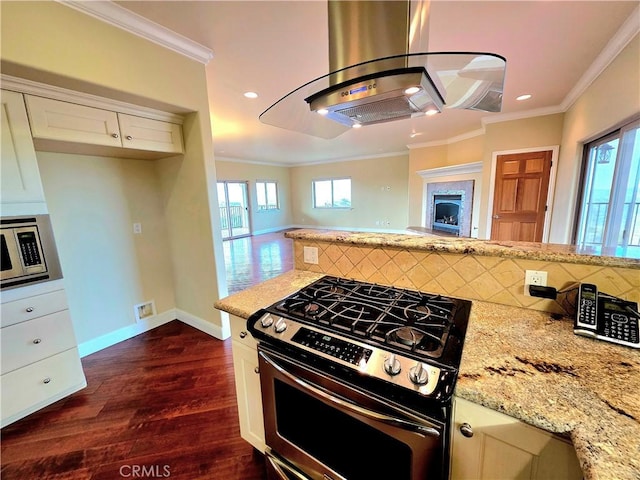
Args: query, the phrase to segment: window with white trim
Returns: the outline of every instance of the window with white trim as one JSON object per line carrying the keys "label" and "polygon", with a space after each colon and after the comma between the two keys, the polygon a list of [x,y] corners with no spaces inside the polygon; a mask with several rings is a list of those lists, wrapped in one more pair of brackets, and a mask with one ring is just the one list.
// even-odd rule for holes
{"label": "window with white trim", "polygon": [[351,208],[351,178],[335,178],[331,179],[313,180],[313,194],[314,208],[333,208],[337,209],[344,208]]}
{"label": "window with white trim", "polygon": [[277,182],[273,181],[256,181],[256,195],[258,210],[275,210],[279,209],[279,203]]}
{"label": "window with white trim", "polygon": [[582,252],[636,258],[640,258],[640,118],[585,145],[585,149],[580,200],[575,242]]}

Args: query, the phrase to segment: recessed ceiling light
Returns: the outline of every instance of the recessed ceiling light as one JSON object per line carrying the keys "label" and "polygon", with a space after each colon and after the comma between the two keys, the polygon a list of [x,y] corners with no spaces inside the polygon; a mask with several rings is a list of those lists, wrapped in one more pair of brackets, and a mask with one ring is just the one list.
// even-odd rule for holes
{"label": "recessed ceiling light", "polygon": [[411,133],[410,136],[412,138],[414,138],[423,134],[419,132],[413,132],[415,133]]}
{"label": "recessed ceiling light", "polygon": [[323,108],[324,109],[319,109],[318,108],[317,113],[321,115],[326,115],[330,112],[328,110]]}
{"label": "recessed ceiling light", "polygon": [[531,94],[524,94],[517,97],[516,96],[516,100],[520,101],[527,100],[533,97],[532,96]]}
{"label": "recessed ceiling light", "polygon": [[354,123],[352,126],[352,128],[361,128],[362,126],[362,124],[360,123]]}
{"label": "recessed ceiling light", "polygon": [[435,115],[441,112],[438,111],[440,110],[435,109],[431,109],[427,111],[426,110],[425,115],[430,116]]}
{"label": "recessed ceiling light", "polygon": [[249,92],[245,92],[244,95],[247,98],[254,99],[258,97],[258,95],[256,92],[248,91]]}

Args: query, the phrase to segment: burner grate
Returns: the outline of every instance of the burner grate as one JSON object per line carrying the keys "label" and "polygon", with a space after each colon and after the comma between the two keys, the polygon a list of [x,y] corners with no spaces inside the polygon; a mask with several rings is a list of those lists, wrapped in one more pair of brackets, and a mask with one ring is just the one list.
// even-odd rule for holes
{"label": "burner grate", "polygon": [[354,338],[381,345],[400,352],[411,352],[416,355],[438,358],[444,349],[451,328],[456,305],[453,300],[439,295],[334,277],[326,276],[284,300],[276,306],[276,310],[293,318],[317,325],[322,325],[325,329],[346,333]]}

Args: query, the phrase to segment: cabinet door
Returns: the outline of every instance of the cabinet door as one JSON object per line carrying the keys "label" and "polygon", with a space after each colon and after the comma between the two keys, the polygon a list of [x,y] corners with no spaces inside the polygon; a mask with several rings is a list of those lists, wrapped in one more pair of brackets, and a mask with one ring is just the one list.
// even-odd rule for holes
{"label": "cabinet door", "polygon": [[259,377],[257,351],[233,339],[232,344],[232,350],[239,419],[241,436],[258,450],[264,453],[265,447],[265,438],[260,381]]}
{"label": "cabinet door", "polygon": [[[1,147],[0,168],[2,173],[1,177],[1,198],[3,204],[16,203],[39,203],[44,205],[45,200],[26,110],[22,94],[10,91],[2,90],[1,95],[2,107],[1,130]],[[32,214],[45,212],[41,210],[28,212]],[[7,211],[2,214],[14,214]]]}
{"label": "cabinet door", "polygon": [[27,95],[26,101],[33,137],[37,139],[44,139],[86,144],[120,147],[122,146],[117,116],[115,112],[35,96]]}
{"label": "cabinet door", "polygon": [[[533,480],[580,480],[583,476],[573,446],[569,443],[549,433],[525,424],[516,419],[457,397],[455,401],[452,437],[451,472],[450,479]],[[472,430],[472,437],[464,436],[461,428],[466,423]]]}
{"label": "cabinet door", "polygon": [[173,153],[183,153],[181,125],[124,114],[118,114],[119,123],[122,136],[122,143],[123,147],[143,150]]}

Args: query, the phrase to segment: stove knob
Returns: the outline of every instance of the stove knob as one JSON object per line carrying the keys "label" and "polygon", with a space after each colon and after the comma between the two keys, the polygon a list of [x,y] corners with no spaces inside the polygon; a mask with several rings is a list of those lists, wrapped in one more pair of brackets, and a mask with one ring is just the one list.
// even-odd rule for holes
{"label": "stove knob", "polygon": [[390,356],[385,359],[383,366],[386,373],[393,376],[399,374],[401,370],[401,362],[397,359],[395,354],[391,354]]}
{"label": "stove knob", "polygon": [[274,325],[274,329],[276,333],[281,333],[285,331],[287,327],[287,325],[284,319],[284,318],[281,317]]}
{"label": "stove knob", "polygon": [[417,362],[415,366],[410,369],[409,374],[409,378],[414,384],[419,385],[423,385],[427,383],[429,378],[428,379],[428,374],[427,370],[421,362]]}
{"label": "stove knob", "polygon": [[267,328],[271,326],[273,323],[273,318],[270,314],[266,314],[268,315],[263,316],[261,320],[261,324],[263,328]]}

